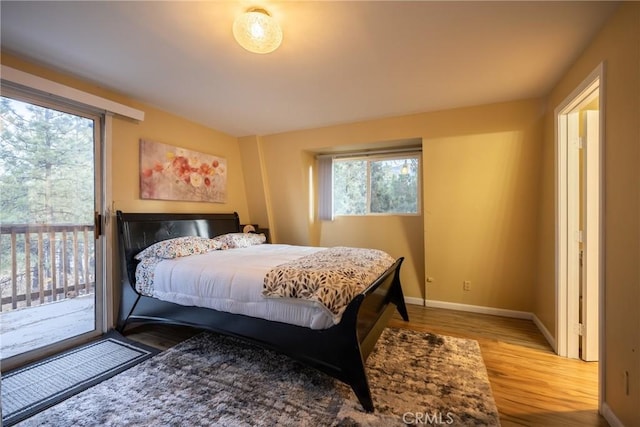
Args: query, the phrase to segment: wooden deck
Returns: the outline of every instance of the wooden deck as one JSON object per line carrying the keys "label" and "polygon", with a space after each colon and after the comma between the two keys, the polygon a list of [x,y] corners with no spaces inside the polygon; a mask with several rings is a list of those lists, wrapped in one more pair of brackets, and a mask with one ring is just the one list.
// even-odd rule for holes
{"label": "wooden deck", "polygon": [[3,359],[91,331],[94,329],[94,293],[78,297],[26,308],[0,313],[0,358]]}

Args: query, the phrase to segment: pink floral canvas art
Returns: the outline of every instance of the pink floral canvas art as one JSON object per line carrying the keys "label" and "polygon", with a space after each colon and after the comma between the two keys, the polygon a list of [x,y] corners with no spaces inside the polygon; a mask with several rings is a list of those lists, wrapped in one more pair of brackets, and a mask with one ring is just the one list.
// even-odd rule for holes
{"label": "pink floral canvas art", "polygon": [[147,140],[140,140],[140,195],[142,199],[180,200],[225,203],[227,199],[227,166],[225,158],[215,156]]}

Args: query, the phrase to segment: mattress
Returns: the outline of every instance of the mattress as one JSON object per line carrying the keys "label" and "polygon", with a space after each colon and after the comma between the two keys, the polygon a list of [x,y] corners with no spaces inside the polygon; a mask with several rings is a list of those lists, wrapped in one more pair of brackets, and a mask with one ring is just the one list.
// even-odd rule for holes
{"label": "mattress", "polygon": [[196,306],[296,325],[313,329],[325,329],[334,325],[333,314],[325,307],[317,302],[294,298],[265,298],[262,293],[265,275],[274,267],[320,251],[326,248],[274,244],[269,244],[222,250],[217,250],[201,254],[163,260],[160,260],[147,268],[152,268],[153,285],[145,293],[157,299],[186,306]]}

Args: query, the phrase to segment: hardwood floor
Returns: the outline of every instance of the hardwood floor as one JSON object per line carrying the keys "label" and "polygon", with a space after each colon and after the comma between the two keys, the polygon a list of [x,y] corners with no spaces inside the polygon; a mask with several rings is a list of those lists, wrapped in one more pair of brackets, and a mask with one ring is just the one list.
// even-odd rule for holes
{"label": "hardwood floor", "polygon": [[[408,305],[410,322],[403,322],[398,314],[394,316],[388,326],[478,340],[487,369],[493,393],[500,415],[502,427],[517,426],[577,426],[584,427],[609,425],[597,412],[598,398],[598,368],[597,363],[567,359],[556,356],[532,321]],[[127,337],[161,349],[165,349],[200,332],[192,328],[165,326],[141,326],[126,332]]]}
{"label": "hardwood floor", "polygon": [[607,426],[606,421],[597,413],[598,397],[598,364],[563,358],[556,355],[532,321],[479,314],[428,308],[408,305],[410,323],[405,323],[396,315],[388,326],[395,327],[404,327],[433,333],[477,340],[480,345],[503,427],[514,426]]}

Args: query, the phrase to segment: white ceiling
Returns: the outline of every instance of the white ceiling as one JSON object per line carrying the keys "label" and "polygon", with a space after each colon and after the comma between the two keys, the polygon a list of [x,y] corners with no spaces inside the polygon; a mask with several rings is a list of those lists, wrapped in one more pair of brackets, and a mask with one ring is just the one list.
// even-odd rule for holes
{"label": "white ceiling", "polygon": [[[463,2],[297,1],[109,2],[16,2],[3,0],[0,4],[2,50],[67,73],[235,136],[262,135],[399,115],[544,96],[595,35],[617,4],[612,2]],[[250,54],[234,42],[231,29],[235,16],[251,6],[263,6],[280,22],[284,33],[283,45],[271,55]]]}

